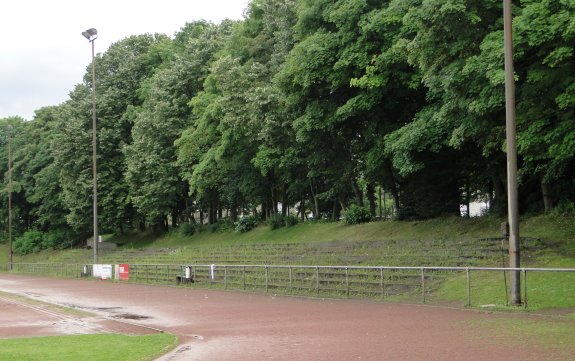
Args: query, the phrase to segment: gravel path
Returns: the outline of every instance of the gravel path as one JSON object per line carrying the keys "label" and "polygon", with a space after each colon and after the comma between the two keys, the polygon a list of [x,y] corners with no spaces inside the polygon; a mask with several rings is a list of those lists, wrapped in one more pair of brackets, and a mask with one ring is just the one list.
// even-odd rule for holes
{"label": "gravel path", "polygon": [[[496,341],[484,336],[490,333],[477,329],[482,321],[530,317],[523,315],[498,314],[450,308],[344,300],[319,300],[268,295],[117,283],[101,281],[50,279],[0,274],[0,291],[15,293],[46,302],[77,308],[96,313],[104,319],[121,320],[170,332],[180,337],[180,345],[174,352],[159,359],[163,361],[194,360],[395,360],[545,360],[554,359],[554,350],[540,346],[520,345],[500,339]],[[10,322],[10,308],[5,309],[0,302],[0,323]]]}

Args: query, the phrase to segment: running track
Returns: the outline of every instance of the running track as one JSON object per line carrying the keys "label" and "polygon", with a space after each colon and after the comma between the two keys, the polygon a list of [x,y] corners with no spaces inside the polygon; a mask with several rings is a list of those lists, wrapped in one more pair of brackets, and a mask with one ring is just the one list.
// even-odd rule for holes
{"label": "running track", "polygon": [[[534,345],[520,345],[501,339],[493,340],[488,329],[481,329],[487,320],[536,317],[534,316],[499,314],[451,308],[348,300],[331,300],[296,298],[270,295],[116,283],[104,281],[71,280],[0,274],[0,291],[18,294],[46,302],[83,309],[108,318],[127,319],[131,322],[176,334],[180,339],[180,346],[172,353],[161,358],[162,361],[192,360],[315,360],[343,361],[354,360],[490,360],[539,360],[564,359],[565,352]],[[0,306],[0,320],[8,321],[11,315],[3,315]]]}

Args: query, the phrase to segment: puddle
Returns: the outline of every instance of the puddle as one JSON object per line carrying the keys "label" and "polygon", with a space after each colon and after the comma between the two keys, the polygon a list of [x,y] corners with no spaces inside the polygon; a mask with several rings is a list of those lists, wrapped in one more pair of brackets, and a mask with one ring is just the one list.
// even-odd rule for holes
{"label": "puddle", "polygon": [[150,319],[150,317],[141,315],[126,313],[122,313],[124,314],[120,314],[112,316],[112,318],[117,319],[122,319],[137,320],[141,320]]}

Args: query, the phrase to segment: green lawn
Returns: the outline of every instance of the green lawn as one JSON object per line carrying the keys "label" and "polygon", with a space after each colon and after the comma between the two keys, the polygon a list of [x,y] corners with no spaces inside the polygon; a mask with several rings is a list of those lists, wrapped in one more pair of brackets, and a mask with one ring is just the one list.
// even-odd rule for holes
{"label": "green lawn", "polygon": [[97,361],[145,361],[152,360],[165,353],[177,345],[177,338],[172,334],[159,334],[139,336],[132,336],[112,334],[84,335],[27,338],[21,339],[8,339],[0,340],[0,359],[4,361],[72,361],[84,360]]}
{"label": "green lawn", "polygon": [[[537,311],[550,308],[575,310],[575,273],[527,272],[527,302],[529,311]],[[470,278],[471,290],[471,300],[472,306],[480,307],[493,304],[495,308],[517,309],[515,307],[508,308],[506,296],[503,272],[495,271],[473,271]],[[466,275],[462,273],[448,279],[435,294],[436,298],[449,301],[461,301],[467,299]],[[557,268],[575,268],[575,259],[555,254],[543,256],[534,266],[544,268],[550,267]],[[523,278],[521,284],[522,292],[525,292]],[[507,287],[509,287],[509,275],[507,271]],[[575,313],[571,313],[571,317],[575,317]],[[522,297],[525,302],[524,293]]]}

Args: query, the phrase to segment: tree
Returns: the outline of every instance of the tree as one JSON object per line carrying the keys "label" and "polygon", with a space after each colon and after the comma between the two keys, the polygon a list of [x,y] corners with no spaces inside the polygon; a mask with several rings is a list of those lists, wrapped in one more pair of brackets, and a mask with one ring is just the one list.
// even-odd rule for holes
{"label": "tree", "polygon": [[182,131],[190,125],[191,109],[188,105],[189,100],[200,91],[214,56],[222,47],[233,26],[233,22],[225,22],[220,25],[215,25],[201,21],[189,24],[181,31],[186,37],[176,35],[177,42],[172,45],[172,60],[161,69],[142,86],[143,104],[132,112],[133,124],[132,135],[133,143],[125,147],[126,163],[127,167],[126,178],[130,187],[130,194],[135,206],[151,223],[167,227],[167,217],[171,215],[174,226],[178,222],[181,214],[186,208],[187,189],[180,175],[180,169],[176,161],[176,149],[173,142],[180,137]]}

